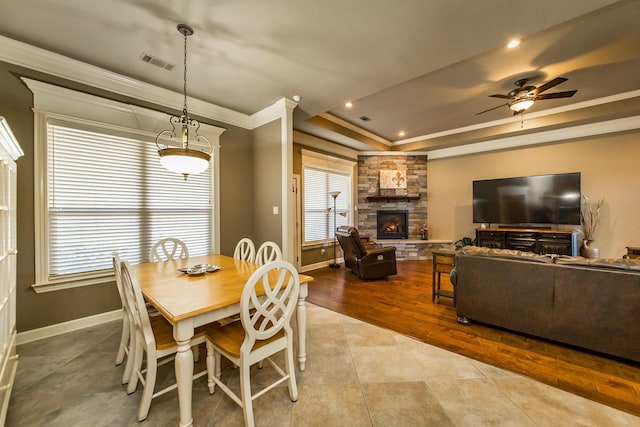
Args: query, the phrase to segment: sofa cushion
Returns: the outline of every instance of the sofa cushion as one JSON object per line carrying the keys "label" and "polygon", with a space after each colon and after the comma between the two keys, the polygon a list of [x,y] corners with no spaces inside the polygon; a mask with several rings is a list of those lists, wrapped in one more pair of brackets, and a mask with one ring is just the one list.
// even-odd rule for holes
{"label": "sofa cushion", "polygon": [[581,257],[563,256],[565,255],[556,257],[555,263],[561,265],[573,266],[599,268],[616,269],[621,270],[640,271],[640,259],[636,259],[616,258],[612,259],[596,258],[591,259]]}
{"label": "sofa cushion", "polygon": [[531,252],[527,252],[510,249],[502,249],[482,247],[472,246],[466,246],[461,249],[463,254],[469,255],[488,256],[492,257],[512,259],[546,263],[553,263],[554,257],[547,255],[541,255]]}

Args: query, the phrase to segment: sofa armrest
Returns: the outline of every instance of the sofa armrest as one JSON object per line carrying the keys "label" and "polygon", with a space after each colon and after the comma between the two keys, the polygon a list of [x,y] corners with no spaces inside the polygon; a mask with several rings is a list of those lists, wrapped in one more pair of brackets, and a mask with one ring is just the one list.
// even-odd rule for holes
{"label": "sofa armrest", "polygon": [[396,259],[396,253],[394,247],[385,247],[383,248],[376,248],[368,251],[366,255],[362,257],[359,261],[362,265],[365,265],[377,263],[385,261],[391,261],[395,263]]}
{"label": "sofa armrest", "polygon": [[389,247],[380,247],[372,248],[368,250],[366,256],[374,256],[380,254],[385,254],[390,252],[394,252],[395,254],[396,248],[392,246],[387,246]]}

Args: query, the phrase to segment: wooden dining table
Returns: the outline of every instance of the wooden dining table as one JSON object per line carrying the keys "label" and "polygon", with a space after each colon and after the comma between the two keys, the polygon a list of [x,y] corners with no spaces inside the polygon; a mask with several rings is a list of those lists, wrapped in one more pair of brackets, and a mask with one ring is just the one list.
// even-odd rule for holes
{"label": "wooden dining table", "polygon": [[[159,262],[148,262],[132,266],[133,273],[138,281],[145,299],[157,309],[173,326],[173,336],[178,345],[178,351],[175,358],[175,369],[179,401],[180,427],[193,426],[192,409],[192,379],[194,367],[194,356],[189,342],[194,335],[194,328],[211,323],[230,316],[237,315],[240,311],[240,300],[243,289],[251,274],[261,266],[256,264],[221,255],[214,254]],[[296,312],[299,368],[303,372],[306,361],[306,315],[305,300],[308,294],[307,284],[314,279],[309,276],[300,274],[300,289]],[[180,268],[192,267],[198,264],[208,264],[221,267],[218,271],[193,276],[180,272]]]}

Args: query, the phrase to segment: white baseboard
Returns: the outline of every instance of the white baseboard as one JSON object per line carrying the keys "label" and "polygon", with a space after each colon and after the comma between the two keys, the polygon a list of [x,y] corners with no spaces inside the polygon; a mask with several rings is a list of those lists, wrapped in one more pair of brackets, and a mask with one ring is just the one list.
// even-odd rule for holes
{"label": "white baseboard", "polygon": [[73,331],[74,331],[101,324],[120,319],[122,319],[123,311],[121,309],[116,310],[65,322],[36,329],[18,333],[16,340],[17,345],[23,344]]}
{"label": "white baseboard", "polygon": [[[325,261],[313,264],[305,265],[306,266],[301,266],[300,271],[302,273],[313,270],[321,268],[326,267],[333,263],[333,260],[328,260],[330,261]],[[335,261],[339,264],[344,263],[344,259],[343,258],[339,258]]]}

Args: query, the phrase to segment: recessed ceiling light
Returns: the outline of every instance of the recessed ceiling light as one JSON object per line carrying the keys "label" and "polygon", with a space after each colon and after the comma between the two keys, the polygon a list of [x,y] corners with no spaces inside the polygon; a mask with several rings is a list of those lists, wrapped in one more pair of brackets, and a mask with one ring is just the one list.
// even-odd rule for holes
{"label": "recessed ceiling light", "polygon": [[344,106],[347,108],[351,108],[353,107],[353,103],[350,101],[346,101],[348,102],[345,102]]}
{"label": "recessed ceiling light", "polygon": [[407,134],[405,132],[404,130],[400,130],[398,133],[398,136],[403,137]]}
{"label": "recessed ceiling light", "polygon": [[520,39],[511,39],[507,45],[507,48],[511,49],[516,47],[520,45],[521,41]]}

